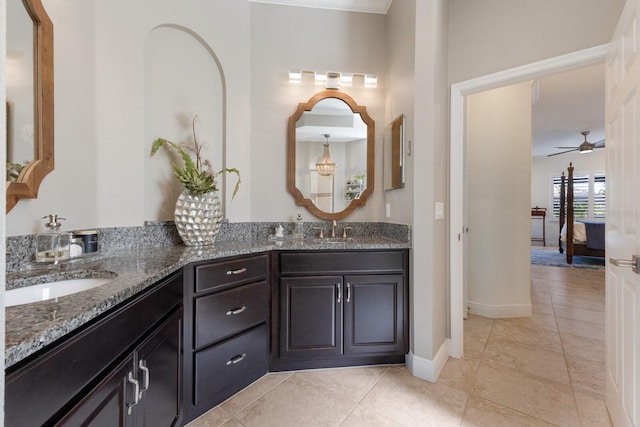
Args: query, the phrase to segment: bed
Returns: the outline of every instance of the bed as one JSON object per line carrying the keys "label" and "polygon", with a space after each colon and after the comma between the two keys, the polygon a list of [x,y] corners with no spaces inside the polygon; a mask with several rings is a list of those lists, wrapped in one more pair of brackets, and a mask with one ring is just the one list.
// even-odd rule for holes
{"label": "bed", "polygon": [[581,256],[605,257],[605,223],[601,221],[593,221],[584,219],[576,220],[574,216],[573,166],[571,162],[567,170],[568,173],[566,178],[563,171],[561,178],[559,216],[559,227],[560,231],[559,240],[559,249],[560,253],[566,252],[566,263],[572,264],[574,255]]}

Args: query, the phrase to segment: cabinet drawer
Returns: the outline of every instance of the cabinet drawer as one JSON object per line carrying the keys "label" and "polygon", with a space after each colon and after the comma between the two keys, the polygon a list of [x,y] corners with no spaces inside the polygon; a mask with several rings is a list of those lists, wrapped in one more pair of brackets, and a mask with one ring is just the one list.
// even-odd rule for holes
{"label": "cabinet drawer", "polygon": [[267,326],[263,324],[240,335],[216,345],[195,353],[194,376],[195,406],[206,404],[213,407],[260,377],[267,373]]}
{"label": "cabinet drawer", "polygon": [[267,256],[263,254],[258,256],[232,259],[211,264],[195,265],[195,291],[197,292],[232,286],[261,280],[266,278],[267,270]]}
{"label": "cabinet drawer", "polygon": [[332,274],[341,273],[345,274],[354,273],[380,273],[403,272],[405,259],[403,250],[387,251],[343,251],[321,252],[280,252],[280,274]]}
{"label": "cabinet drawer", "polygon": [[195,299],[195,329],[194,344],[195,348],[199,348],[233,335],[267,320],[268,312],[268,289],[266,281],[245,285],[225,291],[201,297]]}

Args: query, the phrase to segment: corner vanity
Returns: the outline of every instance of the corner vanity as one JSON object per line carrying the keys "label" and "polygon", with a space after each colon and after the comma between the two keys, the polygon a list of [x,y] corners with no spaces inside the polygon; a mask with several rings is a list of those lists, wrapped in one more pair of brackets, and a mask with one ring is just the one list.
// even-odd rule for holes
{"label": "corner vanity", "polygon": [[163,426],[186,424],[270,371],[402,362],[408,350],[408,243],[380,237],[354,239],[336,244],[314,238],[303,241],[222,241],[210,248],[190,249],[181,245],[123,250],[59,271],[63,277],[109,271],[111,279],[102,286],[55,299],[7,308],[5,425],[104,425]]}

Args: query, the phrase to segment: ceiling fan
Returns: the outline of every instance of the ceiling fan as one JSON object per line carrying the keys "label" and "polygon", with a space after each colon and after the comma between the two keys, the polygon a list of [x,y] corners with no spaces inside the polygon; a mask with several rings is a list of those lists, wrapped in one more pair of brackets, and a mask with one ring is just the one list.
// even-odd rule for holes
{"label": "ceiling fan", "polygon": [[560,153],[549,154],[548,157],[562,154],[570,152],[577,151],[581,154],[591,153],[596,148],[605,148],[605,139],[601,140],[595,143],[588,142],[587,137],[590,131],[584,131],[580,133],[584,136],[584,142],[577,147],[554,147],[560,149],[564,149],[567,151],[558,152]]}

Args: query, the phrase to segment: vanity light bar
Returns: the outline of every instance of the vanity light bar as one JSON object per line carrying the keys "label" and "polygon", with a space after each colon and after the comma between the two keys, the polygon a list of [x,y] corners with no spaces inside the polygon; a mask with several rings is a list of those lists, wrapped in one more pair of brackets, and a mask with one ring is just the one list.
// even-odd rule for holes
{"label": "vanity light bar", "polygon": [[339,72],[331,71],[322,73],[310,70],[289,69],[289,83],[301,83],[303,79],[304,75],[308,75],[313,76],[313,80],[316,84],[323,85],[328,89],[338,89],[341,87],[348,87],[353,86],[354,77],[359,77],[363,80],[364,87],[373,88],[377,88],[377,76],[372,74]]}

